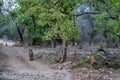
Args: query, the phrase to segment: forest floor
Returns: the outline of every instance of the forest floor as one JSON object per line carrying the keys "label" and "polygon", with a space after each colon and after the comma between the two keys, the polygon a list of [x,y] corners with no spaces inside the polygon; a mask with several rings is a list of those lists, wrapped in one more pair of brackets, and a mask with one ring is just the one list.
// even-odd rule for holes
{"label": "forest floor", "polygon": [[[72,69],[71,70],[71,66],[70,62],[72,61],[73,63],[73,58],[75,58],[74,56],[72,55],[75,53],[79,54],[76,58],[77,58],[86,57],[87,54],[90,53],[90,50],[94,50],[94,48],[84,49],[81,50],[74,47],[68,49],[69,59],[68,59],[63,63],[51,63],[48,58],[48,54],[52,54],[59,53],[60,48],[48,48],[30,47],[13,47],[8,45],[6,48],[6,46],[0,47],[0,80],[120,80],[120,69],[98,69],[100,70],[89,69],[84,67],[80,67]],[[32,48],[34,55],[34,60],[32,61],[29,60],[28,49],[31,48]],[[120,58],[120,49],[112,49],[110,50],[114,53],[118,53],[115,55]],[[60,68],[62,67],[62,71]],[[62,66],[63,64],[65,66]],[[72,56],[69,56],[70,55]]]}

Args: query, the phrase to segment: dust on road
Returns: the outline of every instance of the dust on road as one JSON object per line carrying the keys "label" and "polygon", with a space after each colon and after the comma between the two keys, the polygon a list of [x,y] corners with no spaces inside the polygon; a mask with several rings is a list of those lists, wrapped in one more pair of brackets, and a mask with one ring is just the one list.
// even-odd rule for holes
{"label": "dust on road", "polygon": [[46,65],[40,62],[36,61],[30,61],[28,57],[28,53],[27,49],[26,49],[22,47],[3,47],[3,52],[4,50],[6,55],[7,54],[9,61],[9,63],[12,69],[15,70],[50,70],[50,68]]}

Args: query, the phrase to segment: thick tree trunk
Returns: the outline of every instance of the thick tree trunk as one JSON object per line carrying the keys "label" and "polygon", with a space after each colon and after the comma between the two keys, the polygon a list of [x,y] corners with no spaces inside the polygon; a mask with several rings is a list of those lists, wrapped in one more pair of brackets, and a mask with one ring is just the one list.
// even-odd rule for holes
{"label": "thick tree trunk", "polygon": [[23,43],[24,42],[23,37],[23,32],[20,31],[19,27],[17,27],[17,29],[20,39],[20,43]]}
{"label": "thick tree trunk", "polygon": [[61,63],[65,61],[67,56],[67,41],[65,40],[63,40],[62,51],[62,58],[60,62],[61,62]]}
{"label": "thick tree trunk", "polygon": [[73,39],[71,40],[72,46],[75,46],[75,40]]}
{"label": "thick tree trunk", "polygon": [[[33,16],[31,16],[34,26],[34,36],[36,36],[36,26],[35,17]],[[36,39],[33,39],[32,45],[35,45],[36,41]]]}
{"label": "thick tree trunk", "polygon": [[15,23],[17,30],[18,33],[20,38],[20,43],[24,43],[23,37],[24,29],[22,29],[22,32],[20,29],[17,24],[18,23]]}
{"label": "thick tree trunk", "polygon": [[91,46],[92,42],[93,39],[96,33],[92,32],[90,35],[89,46]]}
{"label": "thick tree trunk", "polygon": [[[24,43],[23,36],[23,35],[25,28],[22,29],[22,32],[18,26],[17,22],[15,22],[15,25],[20,38],[20,43]],[[14,23],[15,19],[16,21],[15,16],[11,16]]]}

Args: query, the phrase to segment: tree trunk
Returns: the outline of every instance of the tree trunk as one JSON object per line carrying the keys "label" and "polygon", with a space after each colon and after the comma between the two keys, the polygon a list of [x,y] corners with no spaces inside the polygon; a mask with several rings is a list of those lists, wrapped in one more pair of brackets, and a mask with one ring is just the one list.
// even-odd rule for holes
{"label": "tree trunk", "polygon": [[24,28],[21,32],[20,29],[17,24],[16,22],[15,25],[17,29],[17,31],[19,35],[20,39],[20,43],[23,43],[24,42],[23,38]]}
{"label": "tree trunk", "polygon": [[106,40],[105,39],[106,45],[106,46],[108,49],[110,45],[110,41],[109,43],[107,32],[108,32],[105,26],[105,29],[103,33],[103,35]]}
{"label": "tree trunk", "polygon": [[23,31],[22,34],[18,26],[17,29],[20,39],[20,43],[23,43],[24,42],[23,37]]}
{"label": "tree trunk", "polygon": [[83,47],[83,41],[82,40],[78,42],[79,46],[79,49],[82,49]]}
{"label": "tree trunk", "polygon": [[72,46],[75,46],[75,40],[73,39],[71,40]]}
{"label": "tree trunk", "polygon": [[53,47],[56,48],[57,41],[55,39],[53,42]]}
{"label": "tree trunk", "polygon": [[[34,36],[36,36],[36,26],[35,17],[33,16],[31,16],[34,26]],[[36,41],[36,39],[33,39],[32,45],[35,45]]]}
{"label": "tree trunk", "polygon": [[60,62],[61,62],[61,63],[65,61],[67,56],[67,41],[65,40],[63,40],[62,51],[62,58]]}
{"label": "tree trunk", "polygon": [[120,37],[117,37],[115,41],[115,47],[119,48],[120,46]]}
{"label": "tree trunk", "polygon": [[34,35],[36,35],[36,25],[35,18],[36,17],[32,16],[32,20],[34,25]]}
{"label": "tree trunk", "polygon": [[90,35],[89,46],[91,46],[93,38],[94,38],[97,33],[94,26],[92,22],[90,20],[91,30]]}
{"label": "tree trunk", "polygon": [[[23,36],[23,35],[25,28],[22,29],[22,32],[18,26],[17,22],[15,22],[15,25],[20,38],[20,43],[24,43]],[[16,19],[14,18],[16,17],[12,15],[11,18],[12,16],[13,23]]]}

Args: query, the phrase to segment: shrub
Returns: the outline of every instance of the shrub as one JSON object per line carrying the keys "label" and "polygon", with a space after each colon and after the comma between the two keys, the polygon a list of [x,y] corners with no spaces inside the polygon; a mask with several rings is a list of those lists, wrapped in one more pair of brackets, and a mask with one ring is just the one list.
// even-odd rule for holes
{"label": "shrub", "polygon": [[116,60],[113,62],[109,62],[107,66],[109,68],[117,69],[120,68],[120,60]]}
{"label": "shrub", "polygon": [[59,63],[61,59],[59,56],[51,55],[49,59],[51,63],[52,62],[55,63]]}
{"label": "shrub", "polygon": [[78,61],[74,63],[73,68],[75,68],[81,66],[85,67],[89,67],[89,63],[90,63],[88,58],[83,59],[82,61]]}
{"label": "shrub", "polygon": [[[91,53],[95,56],[96,60],[95,66],[94,64],[92,68],[94,69],[107,68],[111,68],[116,69],[120,68],[120,60],[110,61],[107,60],[103,58],[103,56],[98,53]],[[81,66],[89,68],[90,66],[90,60],[87,58],[86,58],[81,61],[74,62],[76,63],[73,65],[73,68]]]}

